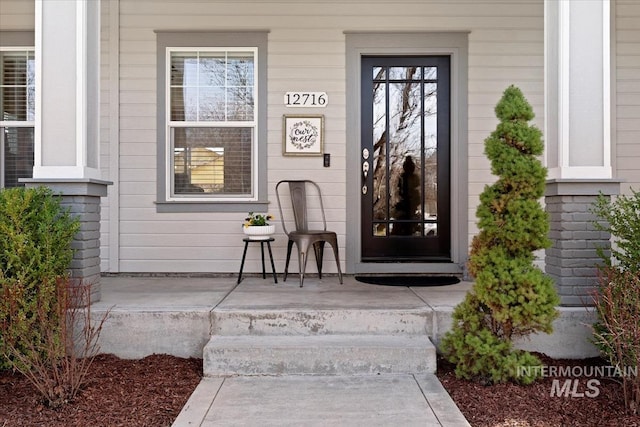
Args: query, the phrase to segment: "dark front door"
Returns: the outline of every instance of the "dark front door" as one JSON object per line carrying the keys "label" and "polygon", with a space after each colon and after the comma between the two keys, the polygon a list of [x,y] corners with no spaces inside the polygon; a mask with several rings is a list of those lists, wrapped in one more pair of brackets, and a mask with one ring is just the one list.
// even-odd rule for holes
{"label": "dark front door", "polygon": [[407,261],[422,262],[451,261],[450,210],[450,58],[446,56],[364,56],[362,60],[362,116],[360,164],[361,168],[361,207],[362,211],[361,250],[363,261]]}

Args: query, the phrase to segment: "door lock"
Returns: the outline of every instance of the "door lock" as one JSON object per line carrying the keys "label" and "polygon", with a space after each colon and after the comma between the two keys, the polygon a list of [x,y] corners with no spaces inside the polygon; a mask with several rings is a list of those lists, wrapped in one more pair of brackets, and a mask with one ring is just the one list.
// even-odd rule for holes
{"label": "door lock", "polygon": [[365,179],[367,178],[370,166],[368,161],[364,161],[362,165],[362,169],[363,175]]}

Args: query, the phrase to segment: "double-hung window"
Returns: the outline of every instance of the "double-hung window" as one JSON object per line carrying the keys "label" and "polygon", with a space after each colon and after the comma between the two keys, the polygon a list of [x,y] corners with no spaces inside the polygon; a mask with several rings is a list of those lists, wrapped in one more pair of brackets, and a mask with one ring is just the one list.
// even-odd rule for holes
{"label": "double-hung window", "polygon": [[213,32],[158,32],[157,36],[158,80],[158,192],[156,205],[159,212],[227,211],[260,211],[267,207],[266,85],[267,31]]}
{"label": "double-hung window", "polygon": [[0,47],[0,188],[21,186],[19,178],[32,178],[34,162],[35,87],[35,65],[34,50],[30,48],[20,48]]}
{"label": "double-hung window", "polygon": [[192,50],[181,48],[168,48],[169,103],[167,111],[169,160],[172,173],[169,198],[214,198],[218,200],[252,200],[255,196],[255,149],[257,120],[256,111],[256,84],[255,80],[256,48],[200,48]]}

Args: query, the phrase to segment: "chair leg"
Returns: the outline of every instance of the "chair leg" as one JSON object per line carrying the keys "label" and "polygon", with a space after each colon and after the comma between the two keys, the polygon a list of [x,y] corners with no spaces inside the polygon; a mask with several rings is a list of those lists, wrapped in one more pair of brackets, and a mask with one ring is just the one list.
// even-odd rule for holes
{"label": "chair leg", "polygon": [[288,270],[293,244],[294,242],[291,240],[288,241],[287,249],[287,253],[283,278],[283,282],[286,281],[288,274]]}
{"label": "chair leg", "polygon": [[337,266],[338,273],[339,277],[339,284],[343,284],[342,272],[341,271],[339,255],[337,244],[337,242],[335,242],[335,243],[331,245],[333,249],[334,254]]}
{"label": "chair leg", "polygon": [[318,241],[313,244],[316,261],[317,269],[319,276],[320,281],[322,279],[322,275],[323,255],[325,242],[323,241]]}
{"label": "chair leg", "polygon": [[300,287],[303,287],[304,278],[308,256],[309,249],[309,245],[308,241],[302,249],[300,246],[300,242],[298,242],[299,262]]}
{"label": "chair leg", "polygon": [[306,264],[306,253],[304,252],[299,251],[299,271],[300,287],[303,287],[304,277],[304,272]]}

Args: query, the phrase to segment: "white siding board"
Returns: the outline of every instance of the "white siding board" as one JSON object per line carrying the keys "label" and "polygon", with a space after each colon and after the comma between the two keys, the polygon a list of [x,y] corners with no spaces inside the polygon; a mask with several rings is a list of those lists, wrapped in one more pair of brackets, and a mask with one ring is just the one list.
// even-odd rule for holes
{"label": "white siding board", "polygon": [[[231,246],[227,246],[223,247],[219,246],[199,247],[188,246],[166,247],[153,247],[135,246],[124,248],[121,253],[121,257],[128,260],[145,260],[149,259],[160,260],[191,260],[189,261],[201,260],[222,259],[230,257],[235,260],[240,260],[243,252],[243,248],[236,243],[235,247]],[[255,255],[259,255],[259,249],[256,254],[247,252],[247,259],[259,259]],[[211,242],[215,241],[212,236]],[[239,265],[239,261],[235,261]]]}
{"label": "white siding board", "polygon": [[[121,262],[121,270],[134,273],[147,273],[151,272],[166,273],[228,273],[234,278],[238,273],[240,261],[225,259],[223,260],[212,260],[208,261],[200,260],[180,260],[172,263],[167,260],[141,260],[131,261],[125,260]],[[245,262],[243,274],[262,271],[258,260],[249,260]],[[323,273],[336,273],[334,261],[327,256],[330,260],[324,262]],[[282,273],[284,262],[284,257],[278,257],[274,251],[274,258],[277,273]],[[291,262],[290,273],[292,275],[297,271],[297,262],[294,258]],[[268,276],[264,282],[266,286],[273,286],[272,277]],[[289,280],[295,283],[296,277],[290,275]],[[268,275],[271,267],[267,267]]]}
{"label": "white siding board", "polygon": [[122,66],[120,69],[120,75],[121,79],[131,79],[150,80],[155,81],[156,67],[155,62],[151,65]]}
{"label": "white siding board", "polygon": [[616,45],[619,46],[623,45],[626,43],[636,43],[640,42],[640,30],[627,29],[618,31],[616,35],[618,44]]}
{"label": "white siding board", "polygon": [[625,55],[619,55],[617,59],[618,66],[624,67],[633,68],[635,69],[640,68],[640,55],[632,55],[629,54]]}
{"label": "white siding board", "polygon": [[35,24],[35,2],[20,0],[2,0],[0,7],[0,30],[7,31],[21,31],[34,30]]}
{"label": "white siding board", "polygon": [[156,117],[127,115],[121,114],[120,122],[122,126],[132,130],[151,130],[155,131],[156,127],[156,122],[155,118]]}
{"label": "white siding board", "polygon": [[469,66],[474,68],[479,67],[507,67],[511,68],[516,67],[533,67],[538,66],[543,59],[543,55],[532,55],[524,56],[510,55],[506,56],[486,55],[476,55],[469,58]]}
{"label": "white siding board", "polygon": [[[151,155],[155,157],[156,149],[155,143],[147,142],[142,142],[141,139],[139,143],[134,140],[132,143],[124,142],[121,145],[121,155],[125,156],[132,155]],[[123,141],[126,139],[123,137]]]}
{"label": "white siding board", "polygon": [[120,190],[122,195],[147,195],[156,194],[155,182],[122,182]]}
{"label": "white siding board", "polygon": [[[128,234],[122,238],[122,245],[128,247],[138,246],[143,247],[179,247],[184,244],[184,237],[180,235],[137,234]],[[235,234],[231,235],[203,233],[189,236],[189,246],[194,247],[204,247],[209,248],[213,245],[218,246],[218,240],[226,241],[232,239],[236,247],[238,244],[238,240]],[[284,238],[284,234],[280,237]]]}
{"label": "white siding board", "polygon": [[[374,14],[386,14],[394,7],[398,10],[411,10],[421,14],[428,14],[433,16],[468,17],[518,17],[524,15],[536,14],[540,12],[540,3],[535,1],[521,1],[516,5],[510,4],[508,8],[488,8],[486,2],[475,2],[471,1],[461,2],[450,1],[436,2],[397,1],[393,2],[325,2],[309,1],[287,2],[245,2],[241,7],[239,2],[216,2],[215,9],[217,17],[239,16],[260,18],[271,17],[309,16],[318,17],[327,13],[329,3],[331,13],[339,16],[362,17],[365,13]],[[165,10],[190,16],[198,15],[207,9],[207,5],[197,1],[187,2],[166,2],[162,3]],[[158,10],[156,1],[137,1],[139,7],[128,9],[125,2],[123,9],[128,12],[144,16],[157,14]],[[367,8],[366,3],[370,3],[376,7]]]}
{"label": "white siding board", "polygon": [[[130,143],[134,144],[143,142],[148,143],[147,147],[153,146],[153,151],[147,151],[144,153],[154,154],[156,149],[155,145],[156,137],[154,129],[145,130],[135,129],[127,129],[121,128],[120,141],[123,143]],[[126,144],[123,144],[123,147],[126,147]]]}
{"label": "white siding board", "polygon": [[155,184],[155,179],[156,169],[149,169],[137,168],[135,169],[121,169],[120,175],[120,179],[124,181],[133,182],[151,182]]}
{"label": "white siding board", "polygon": [[640,115],[640,106],[632,106],[618,105],[616,113],[618,119],[637,119]]}
{"label": "white siding board", "polygon": [[[622,92],[617,92],[617,101],[618,105],[633,106],[640,106],[640,98],[637,94]],[[637,71],[640,72],[640,69]]]}
{"label": "white siding board", "polygon": [[618,118],[617,123],[617,127],[618,131],[622,132],[627,131],[640,131],[640,121],[636,118]]}
{"label": "white siding board", "polygon": [[137,196],[129,195],[120,195],[121,206],[127,206],[127,208],[121,208],[120,213],[126,212],[126,209],[141,208],[153,207],[153,211],[155,212],[155,204],[156,198],[155,194],[151,195],[135,195]]}
{"label": "white siding board", "polygon": [[121,170],[125,169],[146,168],[155,170],[156,166],[156,160],[155,155],[144,155],[146,156],[138,155],[130,155],[121,157],[120,166]]}
{"label": "white siding board", "polygon": [[155,82],[148,79],[121,79],[121,90],[149,91],[150,92],[155,91],[156,86]]}
{"label": "white siding board", "polygon": [[121,92],[121,104],[125,105],[128,103],[142,104],[142,103],[146,104],[151,108],[155,109],[156,97],[155,91],[144,91],[136,90],[134,91]]}
{"label": "white siding board", "polygon": [[503,43],[508,40],[510,42],[521,42],[525,43],[530,42],[540,43],[543,38],[543,31],[536,29],[527,30],[519,28],[514,30],[483,29],[482,31],[472,32],[470,35],[470,39],[474,44],[481,42],[488,42],[486,41]]}
{"label": "white siding board", "polygon": [[150,117],[155,118],[156,116],[155,112],[150,109],[147,104],[135,104],[127,104],[123,105],[120,111],[121,117],[133,117],[131,116],[140,117]]}

